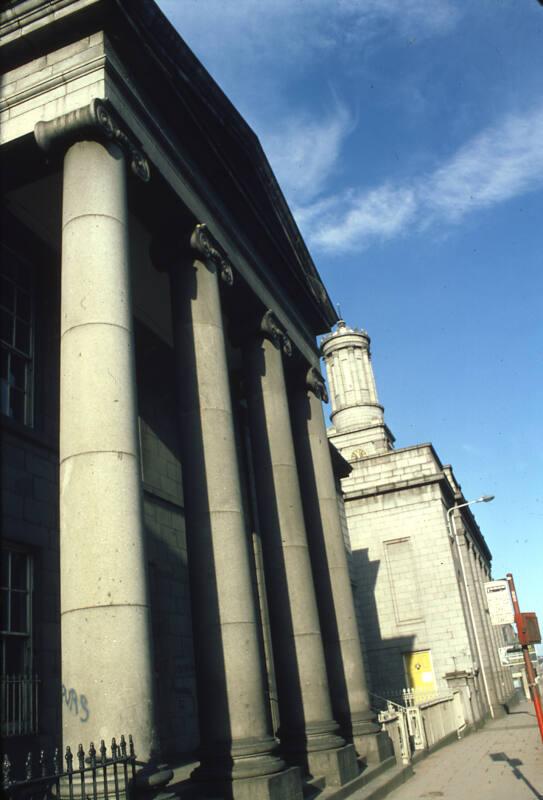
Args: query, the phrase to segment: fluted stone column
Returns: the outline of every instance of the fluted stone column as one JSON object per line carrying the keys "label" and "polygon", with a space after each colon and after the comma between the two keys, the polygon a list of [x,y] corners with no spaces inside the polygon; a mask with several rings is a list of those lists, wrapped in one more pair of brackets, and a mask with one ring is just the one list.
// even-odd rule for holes
{"label": "fluted stone column", "polygon": [[180,424],[188,556],[201,744],[199,753],[201,764],[192,777],[209,784],[209,790],[222,796],[254,800],[260,798],[299,800],[302,794],[299,769],[287,769],[276,753],[277,743],[272,734],[259,641],[258,618],[250,571],[249,541],[243,511],[219,290],[219,273],[230,284],[233,270],[213,245],[205,226],[197,226],[191,241],[197,252],[177,253],[170,266],[175,352],[178,373]]}
{"label": "fluted stone column", "polygon": [[353,745],[345,745],[332,712],[325,660],[303,513],[282,359],[282,349],[290,350],[290,343],[278,326],[272,312],[266,312],[261,329],[246,346],[246,362],[250,429],[269,607],[281,723],[279,734],[284,751],[291,760],[306,766],[313,775],[325,775],[329,785],[342,784],[356,776],[358,770]]}
{"label": "fluted stone column", "polygon": [[[154,715],[152,655],[142,506],[129,262],[128,257],[125,151],[117,144],[119,129],[101,101],[95,101],[87,108],[36,126],[36,140],[45,150],[65,150],[63,184],[60,417],[60,515],[63,738],[73,749],[81,742],[105,740],[108,746],[113,736],[132,734],[140,760],[149,760],[156,748]],[[139,154],[142,177],[148,177],[146,164]]]}
{"label": "fluted stone column", "polygon": [[315,368],[310,368],[293,393],[291,405],[292,410],[297,456],[310,555],[312,564],[334,716],[340,724],[342,733],[348,741],[353,741],[359,755],[369,761],[379,761],[392,754],[389,737],[381,733],[370,705],[346,552],[338,505],[337,494],[323,412],[322,401],[327,401],[324,380]]}

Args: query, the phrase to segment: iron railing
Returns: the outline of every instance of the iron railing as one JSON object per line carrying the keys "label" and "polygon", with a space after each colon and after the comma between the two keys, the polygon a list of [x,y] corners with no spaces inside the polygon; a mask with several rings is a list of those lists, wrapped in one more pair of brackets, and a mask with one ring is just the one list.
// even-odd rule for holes
{"label": "iron railing", "polygon": [[[401,758],[404,763],[409,763],[413,752],[426,749],[454,731],[459,737],[466,726],[460,693],[454,690],[442,692],[423,692],[417,689],[387,690],[387,696],[374,693],[370,693],[373,708],[378,712],[379,722],[386,725],[397,724]],[[389,694],[393,695],[402,702],[396,702],[390,699]]]}
{"label": "iron railing", "polygon": [[452,697],[452,691],[447,689],[443,690],[426,691],[419,688],[389,688],[377,687],[374,694],[372,696],[380,701],[386,699],[386,702],[393,702],[404,707],[419,705],[437,700],[443,700]]}
{"label": "iron railing", "polygon": [[33,734],[38,732],[38,696],[39,680],[37,676],[27,675],[8,675],[0,677],[0,692],[1,704],[0,731],[2,737]]}
{"label": "iron railing", "polygon": [[3,775],[2,783],[3,795],[7,800],[57,800],[64,798],[72,800],[120,800],[127,795],[136,773],[136,758],[132,736],[128,737],[128,745],[123,734],[119,743],[113,737],[109,756],[103,739],[98,750],[91,741],[87,755],[80,744],[75,754],[68,745],[64,754],[65,768],[62,764],[58,747],[50,761],[42,749],[36,764],[30,751],[27,756],[24,769],[25,774],[23,779],[14,779],[11,773],[12,767],[8,754],[4,755],[2,767]]}

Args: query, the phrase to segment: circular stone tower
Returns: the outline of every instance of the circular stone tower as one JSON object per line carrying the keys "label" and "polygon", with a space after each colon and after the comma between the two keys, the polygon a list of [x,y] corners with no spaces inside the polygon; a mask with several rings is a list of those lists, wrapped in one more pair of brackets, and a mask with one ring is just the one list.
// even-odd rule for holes
{"label": "circular stone tower", "polygon": [[360,451],[358,457],[391,450],[394,439],[384,421],[384,408],[379,402],[371,361],[370,346],[370,338],[365,330],[349,328],[344,320],[340,319],[334,332],[324,337],[321,342],[321,348],[326,368],[330,392],[330,400],[332,409],[331,418],[334,428],[330,433],[336,446],[343,451],[346,458],[352,461],[355,445]]}

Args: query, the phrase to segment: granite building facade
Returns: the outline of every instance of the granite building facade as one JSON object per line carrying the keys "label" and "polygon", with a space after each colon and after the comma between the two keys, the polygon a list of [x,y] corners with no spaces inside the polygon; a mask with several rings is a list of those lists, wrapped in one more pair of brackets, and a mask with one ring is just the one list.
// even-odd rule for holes
{"label": "granite building facade", "polygon": [[228,798],[301,798],[303,783],[313,777],[331,787],[349,784],[365,764],[379,763],[390,754],[370,706],[322,407],[325,391],[316,338],[334,325],[336,314],[255,136],[151,0],[13,0],[0,13],[3,73],[0,103],[3,171],[2,336],[2,489],[3,569],[2,678],[13,700],[2,722],[7,738],[29,737],[41,746],[61,739],[71,745],[132,733],[140,759],[154,765],[198,753],[192,783]]}
{"label": "granite building facade", "polygon": [[491,626],[483,586],[491,574],[491,553],[450,466],[444,466],[430,443],[394,448],[394,438],[385,421],[383,407],[379,401],[371,360],[369,336],[365,331],[351,328],[341,319],[335,332],[322,338],[322,351],[331,393],[332,425],[328,432],[331,441],[353,468],[349,475],[341,480],[352,553],[355,594],[373,693],[398,701],[404,689],[413,689],[422,700],[459,687],[462,691],[465,720],[476,724],[489,713],[498,714],[514,692],[510,670],[500,664],[498,648],[505,643],[503,629]]}

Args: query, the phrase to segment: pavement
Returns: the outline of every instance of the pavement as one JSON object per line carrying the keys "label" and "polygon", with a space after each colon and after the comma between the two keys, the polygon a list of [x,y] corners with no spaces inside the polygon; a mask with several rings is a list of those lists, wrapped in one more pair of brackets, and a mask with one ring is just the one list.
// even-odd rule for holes
{"label": "pavement", "polygon": [[543,746],[532,702],[522,701],[511,709],[510,713],[500,718],[487,722],[484,727],[460,740],[436,751],[413,765],[414,775],[401,786],[386,795],[387,800],[543,800]]}

